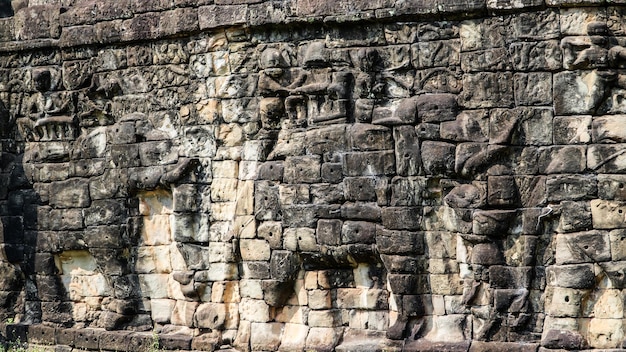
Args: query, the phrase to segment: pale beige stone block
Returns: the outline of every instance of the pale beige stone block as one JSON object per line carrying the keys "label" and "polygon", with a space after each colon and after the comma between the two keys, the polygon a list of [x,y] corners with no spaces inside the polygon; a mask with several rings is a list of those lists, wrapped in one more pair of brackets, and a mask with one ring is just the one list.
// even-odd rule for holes
{"label": "pale beige stone block", "polygon": [[220,161],[213,161],[212,166],[212,173],[214,180],[221,178],[234,179],[238,178],[239,170],[239,163],[234,160],[222,160]]}
{"label": "pale beige stone block", "polygon": [[170,219],[170,215],[158,214],[160,215],[152,215],[148,217],[144,217],[141,232],[141,239],[140,244],[146,246],[165,245],[170,243],[172,239]]}
{"label": "pale beige stone block", "polygon": [[622,228],[626,227],[626,203],[596,199],[591,200],[591,208],[593,227],[597,229],[609,229]]}
{"label": "pale beige stone block", "polygon": [[253,215],[245,215],[243,216],[236,216],[233,222],[231,231],[231,236],[238,238],[243,238],[250,239],[256,237],[256,222]]}
{"label": "pale beige stone block", "polygon": [[242,260],[251,261],[269,261],[271,253],[271,250],[268,242],[264,240],[248,239],[242,239],[240,242],[240,251]]}
{"label": "pale beige stone block", "polygon": [[239,180],[236,178],[215,178],[211,186],[211,200],[214,202],[233,202],[237,200],[237,188]]}
{"label": "pale beige stone block", "polygon": [[284,241],[286,249],[294,250],[309,251],[318,251],[318,246],[316,242],[315,229],[309,228],[289,228],[284,230]]}
{"label": "pale beige stone block", "polygon": [[223,124],[219,125],[217,133],[217,140],[223,145],[227,147],[238,146],[243,145],[244,139],[244,134],[242,129],[240,125],[232,123],[230,124]]}
{"label": "pale beige stone block", "polygon": [[270,309],[268,305],[262,300],[258,300],[247,298],[242,298],[239,307],[239,311],[241,319],[252,322],[266,322],[270,321]]}
{"label": "pale beige stone block", "polygon": [[432,301],[433,313],[435,315],[444,315],[446,314],[445,309],[445,305],[444,296],[440,295],[432,295],[431,297]]}
{"label": "pale beige stone block", "polygon": [[75,321],[83,321],[87,320],[88,316],[88,314],[90,310],[88,305],[84,303],[77,302],[73,304],[72,316]]}
{"label": "pale beige stone block", "polygon": [[586,291],[568,288],[556,287],[551,287],[546,292],[546,313],[551,316],[556,317],[577,317],[581,316],[582,310],[582,299],[583,295],[586,295]]}
{"label": "pale beige stone block", "polygon": [[308,325],[312,327],[336,327],[342,325],[342,319],[341,310],[334,309],[332,310],[311,310],[308,315]]}
{"label": "pale beige stone block", "polygon": [[310,200],[310,188],[308,184],[279,184],[279,195],[280,203],[285,205],[302,204],[307,204]]}
{"label": "pale beige stone block", "polygon": [[232,221],[234,217],[236,205],[236,202],[221,202],[211,203],[211,217],[210,215],[211,222],[218,221]]}
{"label": "pale beige stone block", "polygon": [[586,335],[588,340],[589,346],[592,348],[603,349],[620,348],[624,337],[624,328],[622,319],[609,319],[593,318],[589,320],[588,330]]}
{"label": "pale beige stone block", "polygon": [[463,290],[462,280],[460,278],[458,274],[430,274],[431,291],[433,294],[448,295],[457,295],[462,294]]}
{"label": "pale beige stone block", "polygon": [[388,298],[388,294],[386,290],[378,289],[348,288],[337,289],[337,295],[335,303],[338,308],[349,308],[372,309],[380,308],[387,305]]}
{"label": "pale beige stone block", "polygon": [[145,216],[162,215],[168,215],[173,213],[173,199],[170,191],[162,190],[157,190],[153,191],[146,191],[140,192],[137,196],[139,200],[139,210],[140,214]]}
{"label": "pale beige stone block", "polygon": [[169,254],[170,252],[170,260],[171,266],[173,271],[185,271],[188,267],[185,258],[182,253],[180,249],[176,243],[172,243],[169,247],[170,249]]}
{"label": "pale beige stone block", "polygon": [[150,299],[151,312],[151,316],[153,321],[160,324],[168,324],[171,320],[171,316],[175,306],[176,302],[175,300],[167,299]]}
{"label": "pale beige stone block", "polygon": [[209,253],[208,254],[208,263],[225,262],[235,262],[235,255],[233,245],[232,243],[224,242],[210,242],[208,248]]}
{"label": "pale beige stone block", "polygon": [[212,263],[209,267],[207,275],[209,281],[217,281],[232,280],[237,279],[238,273],[238,266],[234,263]]}
{"label": "pale beige stone block", "polygon": [[226,329],[237,329],[239,325],[240,321],[239,310],[238,303],[225,303],[226,312],[225,325],[224,325]]}
{"label": "pale beige stone block", "polygon": [[331,295],[329,290],[308,290],[308,306],[312,309],[328,309],[332,307]]}
{"label": "pale beige stone block", "polygon": [[175,325],[179,325],[183,326],[192,327],[194,323],[194,315],[197,308],[199,304],[198,302],[194,302],[182,301],[178,300],[175,304],[174,308],[172,312],[171,323]]}
{"label": "pale beige stone block", "polygon": [[230,229],[232,225],[230,221],[217,221],[211,222],[210,221],[209,236],[210,241],[215,242],[229,242],[233,238],[233,234]]}
{"label": "pale beige stone block", "polygon": [[260,165],[260,162],[254,161],[241,161],[240,164],[239,175],[239,179],[242,180],[253,180],[257,179],[257,171]]}
{"label": "pale beige stone block", "polygon": [[467,334],[469,326],[468,317],[464,315],[450,315],[440,316],[434,315],[432,317],[431,330],[426,334],[425,339],[436,342],[458,342],[466,340],[468,338]]}
{"label": "pale beige stone block", "polygon": [[309,331],[309,327],[305,325],[299,324],[291,324],[287,323],[289,324],[285,324],[284,329],[282,340],[279,351],[300,351],[304,350],[307,336]]}
{"label": "pale beige stone block", "polygon": [[306,341],[305,349],[322,350],[333,350],[336,345],[340,342],[340,338],[343,334],[343,328],[331,328],[315,327],[311,327],[308,335]]}
{"label": "pale beige stone block", "polygon": [[280,323],[254,323],[253,321],[251,328],[250,346],[253,351],[276,351],[280,345],[283,332],[284,324]]}
{"label": "pale beige stone block", "polygon": [[382,331],[388,330],[389,326],[389,311],[368,311],[368,329]]}
{"label": "pale beige stone block", "polygon": [[170,275],[168,275],[167,288],[167,293],[168,297],[177,300],[187,300],[187,298],[183,292],[183,288],[181,284],[177,281]]}
{"label": "pale beige stone block", "polygon": [[369,324],[369,312],[365,310],[359,310],[353,309],[348,311],[349,316],[348,319],[349,322],[348,327],[355,329],[367,329]]}
{"label": "pale beige stone block", "polygon": [[212,292],[211,301],[218,303],[235,303],[240,302],[241,298],[239,289],[240,285],[238,281],[223,281],[219,282],[214,282],[212,285]]}
{"label": "pale beige stone block", "polygon": [[306,320],[305,319],[305,311],[309,311],[301,306],[286,305],[277,310],[275,320],[279,322],[298,324],[305,324]]}
{"label": "pale beige stone block", "polygon": [[369,264],[363,263],[359,263],[356,268],[353,269],[353,273],[355,281],[355,286],[358,288],[369,288],[373,287],[374,283],[370,276],[370,268]]}
{"label": "pale beige stone block", "polygon": [[169,274],[139,274],[138,277],[140,287],[143,297],[148,297],[154,299],[167,298],[168,294],[167,290],[168,286]]}
{"label": "pale beige stone block", "polygon": [[246,298],[263,299],[263,292],[261,284],[261,280],[244,279],[240,281],[240,293],[241,297]]}
{"label": "pale beige stone block", "polygon": [[605,289],[601,290],[594,290],[587,298],[584,303],[585,304],[584,311],[584,316],[595,318],[608,319],[619,319],[624,317],[624,298],[621,290],[615,289]]}
{"label": "pale beige stone block", "polygon": [[245,142],[243,147],[242,154],[242,160],[251,161],[264,161],[266,144],[266,141],[258,140],[250,140]]}
{"label": "pale beige stone block", "polygon": [[254,181],[250,180],[245,181],[240,181],[238,185],[236,200],[236,215],[254,215]]}
{"label": "pale beige stone block", "polygon": [[278,249],[282,248],[282,238],[283,240],[282,231],[282,227],[281,222],[275,221],[265,221],[258,225],[257,232],[258,237],[267,241],[272,249]]}
{"label": "pale beige stone block", "polygon": [[318,287],[317,280],[318,276],[318,272],[316,271],[306,271],[304,277],[304,285],[305,289],[310,290],[317,289]]}
{"label": "pale beige stone block", "polygon": [[249,351],[250,347],[249,345],[250,341],[251,329],[251,322],[242,320],[239,325],[236,336],[233,342],[233,346],[237,348],[242,351]]}
{"label": "pale beige stone block", "polygon": [[139,247],[137,251],[137,263],[135,269],[137,273],[143,273],[147,274],[152,273],[168,273],[172,271],[170,259],[170,250],[169,246],[151,246],[147,247]]}

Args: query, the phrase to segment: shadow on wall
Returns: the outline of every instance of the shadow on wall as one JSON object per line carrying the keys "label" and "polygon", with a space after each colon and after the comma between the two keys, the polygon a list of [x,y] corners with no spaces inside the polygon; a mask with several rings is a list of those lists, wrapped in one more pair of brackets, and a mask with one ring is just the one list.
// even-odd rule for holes
{"label": "shadow on wall", "polygon": [[14,15],[14,11],[11,0],[0,0],[0,18],[10,17]]}

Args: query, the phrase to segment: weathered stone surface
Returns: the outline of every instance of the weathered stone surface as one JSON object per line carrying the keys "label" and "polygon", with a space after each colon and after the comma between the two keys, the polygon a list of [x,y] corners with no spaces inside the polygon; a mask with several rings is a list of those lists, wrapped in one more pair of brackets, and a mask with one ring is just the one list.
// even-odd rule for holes
{"label": "weathered stone surface", "polygon": [[124,0],[113,3],[63,0],[18,0],[0,6],[0,72],[0,205],[1,239],[0,320],[19,322],[8,329],[35,344],[59,343],[58,349],[142,350],[155,342],[150,330],[159,330],[161,347],[172,350],[213,350],[228,346],[241,350],[460,350],[614,349],[623,347],[624,229],[624,132],[625,9],[620,1],[449,0],[426,4],[407,1],[295,1],[291,3],[259,0]]}

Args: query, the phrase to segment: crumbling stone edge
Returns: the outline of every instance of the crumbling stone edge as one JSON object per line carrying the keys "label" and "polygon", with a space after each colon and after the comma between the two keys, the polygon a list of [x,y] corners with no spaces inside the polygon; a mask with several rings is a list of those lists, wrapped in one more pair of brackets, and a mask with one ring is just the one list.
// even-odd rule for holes
{"label": "crumbling stone edge", "polygon": [[[156,334],[152,332],[110,331],[92,328],[79,329],[71,328],[60,328],[39,324],[32,325],[0,323],[0,340],[6,345],[25,343],[32,347],[40,347],[44,348],[54,346],[54,352],[89,351],[120,351],[153,352],[155,345],[155,339],[158,339],[158,351],[215,351],[238,352],[228,345],[221,344],[218,337],[211,339],[211,333],[193,337],[185,334]],[[368,340],[359,342],[349,341],[340,344],[333,350],[341,352],[376,352],[380,351],[391,352],[445,351],[452,352],[480,352],[499,351],[522,352],[540,352],[549,350],[542,347],[538,343],[495,342],[470,341],[446,343],[421,340],[415,341],[392,341],[386,340],[384,345],[376,345],[375,341]]]}

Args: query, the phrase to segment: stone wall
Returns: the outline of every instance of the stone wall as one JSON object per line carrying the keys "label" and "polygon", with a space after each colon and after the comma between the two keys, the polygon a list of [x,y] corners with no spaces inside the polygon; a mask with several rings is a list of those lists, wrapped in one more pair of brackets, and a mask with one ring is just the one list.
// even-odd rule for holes
{"label": "stone wall", "polygon": [[168,350],[212,350],[229,346],[239,351],[290,350],[531,351],[622,348],[625,339],[626,197],[626,7],[616,1],[413,1],[127,1],[15,0],[0,21],[0,168],[0,212],[3,239],[0,260],[0,323],[4,338],[56,346],[58,350],[138,350],[151,347],[156,338]]}

